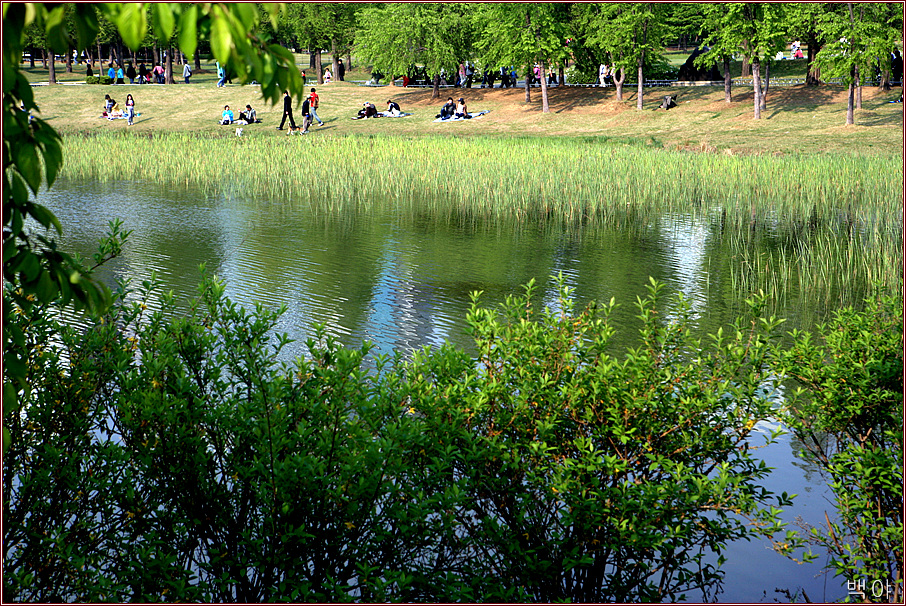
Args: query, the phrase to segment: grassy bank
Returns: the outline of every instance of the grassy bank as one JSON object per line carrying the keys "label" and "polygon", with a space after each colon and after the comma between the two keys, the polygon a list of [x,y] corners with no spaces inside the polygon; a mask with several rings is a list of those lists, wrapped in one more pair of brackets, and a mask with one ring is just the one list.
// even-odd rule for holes
{"label": "grassy bank", "polygon": [[[319,115],[328,124],[310,134],[312,139],[347,134],[382,134],[410,138],[438,135],[457,138],[479,136],[591,137],[650,147],[738,154],[822,155],[826,154],[903,156],[903,105],[887,103],[901,92],[865,88],[863,109],[856,112],[856,126],[845,127],[846,90],[838,86],[806,87],[771,87],[764,120],[752,119],[752,88],[735,87],[733,103],[726,104],[721,87],[645,89],[645,110],[636,110],[636,89],[625,89],[623,101],[616,101],[614,88],[551,88],[549,114],[542,113],[540,89],[533,89],[530,102],[526,103],[524,89],[442,89],[442,98],[463,96],[472,110],[490,110],[481,120],[447,124],[432,123],[442,101],[431,98],[431,90],[395,87],[366,87],[347,82],[335,82],[318,87],[322,102]],[[280,121],[281,108],[264,105],[256,86],[229,85],[218,89],[209,67],[192,77],[190,85],[74,85],[38,86],[33,89],[43,117],[63,134],[126,130],[125,120],[109,121],[100,118],[104,94],[109,94],[122,103],[128,93],[133,93],[140,116],[130,131],[137,134],[176,132],[233,136],[234,129],[220,128],[216,124],[225,103],[237,110],[248,103],[256,107],[263,124],[245,128],[245,137],[273,139],[284,135],[272,128]],[[413,116],[403,119],[350,121],[365,100],[382,108],[391,97]],[[667,112],[656,109],[665,94],[679,94],[679,107]],[[28,77],[40,80],[40,69]]]}

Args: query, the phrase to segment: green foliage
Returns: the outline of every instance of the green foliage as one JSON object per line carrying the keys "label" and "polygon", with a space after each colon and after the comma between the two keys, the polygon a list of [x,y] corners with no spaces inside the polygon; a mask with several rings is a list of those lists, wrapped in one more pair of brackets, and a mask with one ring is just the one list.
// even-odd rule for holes
{"label": "green foliage", "polygon": [[206,278],[188,312],[177,313],[176,301],[151,280],[134,290],[121,283],[110,312],[78,330],[60,325],[57,303],[15,309],[14,321],[28,340],[31,391],[10,425],[15,437],[4,461],[6,596],[21,601],[418,601],[633,600],[678,598],[683,590],[714,590],[722,572],[701,558],[735,539],[778,531],[775,506],[789,503],[758,486],[770,470],[752,456],[755,423],[772,413],[771,378],[762,361],[776,321],[739,322],[728,336],[717,334],[705,352],[687,338],[682,305],[673,320],[662,319],[659,284],[639,306],[644,322],[641,345],[618,360],[603,353],[612,330],[606,319],[614,304],[575,313],[569,291],[563,286],[557,309],[534,314],[534,286],[506,303],[502,317],[475,304],[468,318],[481,356],[474,360],[450,346],[421,352],[410,362],[379,357],[374,373],[365,370],[369,347],[346,350],[320,333],[308,343],[309,354],[291,365],[276,361],[287,339],[273,334],[280,312],[238,309],[215,278]]}
{"label": "green foliage", "polygon": [[793,379],[799,386],[786,401],[783,418],[802,444],[802,454],[827,474],[836,499],[837,515],[829,517],[827,527],[809,529],[808,538],[831,553],[830,569],[850,580],[866,580],[868,586],[886,587],[884,592],[867,592],[866,598],[882,602],[901,602],[903,593],[903,359],[903,306],[901,296],[877,296],[868,300],[864,312],[845,307],[836,313],[833,321],[819,328],[817,337],[809,333],[793,333],[794,345],[778,355],[776,371]]}
{"label": "green foliage", "polygon": [[[22,336],[8,321],[15,307],[26,307],[33,301],[43,304],[59,298],[66,304],[72,301],[76,308],[101,311],[111,302],[109,289],[90,279],[90,272],[69,256],[57,249],[54,239],[28,234],[25,221],[33,220],[45,228],[54,227],[59,233],[63,227],[50,211],[30,199],[42,186],[51,187],[63,162],[61,138],[47,123],[31,113],[38,110],[30,86],[19,69],[25,34],[35,28],[44,33],[48,46],[55,52],[69,52],[70,48],[83,49],[93,41],[102,27],[94,4],[18,4],[3,4],[3,122],[4,142],[3,221],[4,297],[3,301],[4,421],[17,410],[16,399],[28,387]],[[300,98],[303,93],[300,77],[287,50],[274,44],[269,46],[251,33],[259,13],[252,5],[210,5],[154,4],[149,12],[156,34],[169,37],[176,22],[192,36],[180,35],[180,42],[189,56],[195,52],[195,27],[205,32],[211,30],[215,54],[221,62],[236,69],[242,81],[258,80],[264,98],[276,102],[285,88]],[[144,4],[97,4],[104,17],[116,26],[125,43],[135,49],[141,44],[148,26]],[[8,431],[4,427],[4,447],[8,446]]]}

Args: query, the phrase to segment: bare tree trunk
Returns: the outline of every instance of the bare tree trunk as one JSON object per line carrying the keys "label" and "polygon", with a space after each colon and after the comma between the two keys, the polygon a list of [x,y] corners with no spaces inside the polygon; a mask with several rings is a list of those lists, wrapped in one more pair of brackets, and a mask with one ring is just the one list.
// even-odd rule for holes
{"label": "bare tree trunk", "polygon": [[42,48],[42,55],[43,69],[48,70],[47,53],[48,52],[46,48]]}
{"label": "bare tree trunk", "polygon": [[810,36],[807,42],[808,46],[807,51],[807,63],[808,67],[806,79],[806,86],[818,86],[820,83],[820,69],[815,63],[815,58],[818,51],[818,42],[816,37]]}
{"label": "bare tree trunk", "polygon": [[644,76],[643,71],[644,51],[638,60],[637,75],[637,109],[639,110],[643,109],[643,80]]}
{"label": "bare tree trunk", "polygon": [[619,75],[618,77],[616,73],[613,74],[613,78],[616,89],[616,101],[623,101],[623,86],[626,78],[626,74],[625,69],[621,67],[618,71]]}
{"label": "bare tree trunk", "polygon": [[854,78],[849,84],[848,93],[848,102],[846,118],[846,125],[854,125],[854,106],[855,86],[855,82]]}
{"label": "bare tree trunk", "polygon": [[440,77],[439,73],[435,73],[433,77],[433,82],[432,99],[436,99],[439,98],[439,93]]}
{"label": "bare tree trunk", "polygon": [[754,119],[761,119],[761,90],[760,67],[760,63],[756,57],[751,66],[752,70],[754,97]]}
{"label": "bare tree trunk", "polygon": [[547,72],[547,68],[545,62],[541,60],[540,64],[540,68],[542,76],[541,79],[542,109],[542,113],[549,113],[550,111],[548,95],[547,78],[546,76]]}
{"label": "bare tree trunk", "polygon": [[531,66],[527,65],[525,68],[525,103],[531,103],[530,85],[531,80],[532,70]]}
{"label": "bare tree trunk", "polygon": [[744,55],[742,59],[741,72],[741,78],[749,77],[751,74],[751,66],[747,57]]}
{"label": "bare tree trunk", "polygon": [[558,85],[561,86],[565,85],[565,71],[564,64],[560,63],[558,67]]}
{"label": "bare tree trunk", "polygon": [[66,73],[72,73],[73,69],[72,64],[72,48],[68,46],[66,57]]}
{"label": "bare tree trunk", "polygon": [[760,97],[761,101],[761,109],[766,112],[766,99],[769,87],[769,75],[770,61],[765,63],[765,76],[763,81],[763,85]]}
{"label": "bare tree trunk", "polygon": [[[347,53],[346,58],[346,69],[350,71],[353,67],[351,53]],[[392,82],[392,78],[391,76],[391,80]]]}
{"label": "bare tree trunk", "polygon": [[861,76],[858,67],[856,67],[856,76],[855,83],[856,87],[855,96],[856,94],[855,103],[855,109],[862,110],[862,89]]}
{"label": "bare tree trunk", "polygon": [[200,55],[201,54],[196,51],[196,52],[194,56],[195,66],[195,71],[199,71],[202,69]]}
{"label": "bare tree trunk", "polygon": [[339,56],[336,43],[334,40],[331,40],[332,73],[332,78],[339,83]]}
{"label": "bare tree trunk", "polygon": [[35,59],[36,49],[33,47],[31,47],[29,55],[30,63],[30,68],[34,70],[35,63]]}
{"label": "bare tree trunk", "polygon": [[49,49],[45,49],[45,56],[49,55],[49,67],[48,74],[49,84],[53,85],[57,83],[56,79],[55,64],[55,58],[53,52]]}
{"label": "bare tree trunk", "polygon": [[321,53],[320,50],[316,51],[314,56],[315,64],[315,70],[317,74],[317,81],[319,85],[323,85],[324,81],[323,74]]}
{"label": "bare tree trunk", "polygon": [[155,44],[152,48],[153,63],[152,67],[157,65],[160,61],[159,56],[158,49],[156,45]]}
{"label": "bare tree trunk", "polygon": [[730,56],[726,55],[723,60],[724,68],[724,81],[725,103],[732,103],[731,87],[732,83],[732,78],[730,72]]}
{"label": "bare tree trunk", "polygon": [[165,76],[167,84],[175,84],[173,76],[173,51],[172,47],[169,47],[167,52],[166,67]]}

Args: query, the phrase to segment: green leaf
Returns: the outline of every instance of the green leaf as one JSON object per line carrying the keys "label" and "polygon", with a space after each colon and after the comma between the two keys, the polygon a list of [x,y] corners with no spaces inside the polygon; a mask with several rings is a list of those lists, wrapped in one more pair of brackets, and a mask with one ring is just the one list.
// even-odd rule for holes
{"label": "green leaf", "polygon": [[34,145],[23,144],[12,147],[13,161],[18,172],[25,181],[33,193],[37,194],[41,184],[41,165],[38,158],[37,149]]}
{"label": "green leaf", "polygon": [[211,38],[210,42],[215,59],[224,65],[229,61],[232,44],[232,38],[228,22],[219,6],[214,6],[215,17],[212,19],[211,32]]}
{"label": "green leaf", "polygon": [[180,16],[179,24],[178,41],[180,48],[190,59],[194,58],[197,47],[198,38],[197,33],[197,26],[198,10],[197,6],[193,4],[185,8]]}
{"label": "green leaf", "polygon": [[87,48],[95,39],[99,30],[99,24],[96,11],[92,3],[72,3],[75,10],[73,17],[76,29],[77,44],[79,49]]}
{"label": "green leaf", "polygon": [[147,22],[146,15],[143,4],[129,3],[124,3],[119,5],[119,11],[111,20],[116,24],[124,43],[132,49],[137,50],[140,46],[146,34],[147,28]]}
{"label": "green leaf", "polygon": [[59,5],[50,11],[45,18],[45,27],[47,44],[53,50],[58,53],[63,53],[68,52],[69,44],[68,37],[66,33],[65,23],[66,11],[65,6]]}
{"label": "green leaf", "polygon": [[168,41],[172,36],[175,24],[174,9],[174,5],[163,3],[151,3],[151,12],[152,26],[156,35],[160,41]]}

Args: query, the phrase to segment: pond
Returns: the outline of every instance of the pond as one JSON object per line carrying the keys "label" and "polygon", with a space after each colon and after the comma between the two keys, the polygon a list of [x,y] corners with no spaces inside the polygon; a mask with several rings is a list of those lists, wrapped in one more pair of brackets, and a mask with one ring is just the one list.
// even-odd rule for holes
{"label": "pond", "polygon": [[[482,291],[482,303],[493,307],[534,278],[543,304],[555,305],[557,292],[553,276],[561,273],[580,303],[616,299],[614,348],[635,344],[638,326],[636,299],[645,295],[649,276],[665,283],[671,293],[682,293],[691,305],[696,330],[703,336],[732,321],[741,308],[733,278],[733,251],[726,243],[717,222],[707,215],[668,215],[631,225],[605,225],[486,221],[383,208],[366,211],[323,212],[295,203],[135,182],[98,183],[61,180],[40,198],[65,225],[62,247],[90,258],[110,219],[120,218],[132,232],[123,255],[105,269],[104,279],[130,278],[135,285],[155,274],[183,301],[194,295],[200,279],[199,264],[226,281],[228,297],[250,308],[257,300],[270,307],[287,306],[278,329],[296,341],[286,349],[287,360],[306,354],[304,342],[317,322],[346,346],[358,347],[364,339],[374,343],[375,353],[404,352],[449,341],[470,350],[470,341],[464,330],[471,292]],[[812,601],[832,601],[846,596],[845,580],[820,576],[824,553],[816,563],[800,565],[771,551],[769,543],[758,541],[728,545],[723,601],[752,602],[786,601],[775,589],[804,590]],[[785,520],[820,524],[831,505],[823,478],[796,456],[789,436],[784,436],[775,444],[759,451],[774,471],[767,489],[799,494]],[[788,318],[786,328],[812,328],[827,312],[792,291],[781,295],[777,315]]]}

